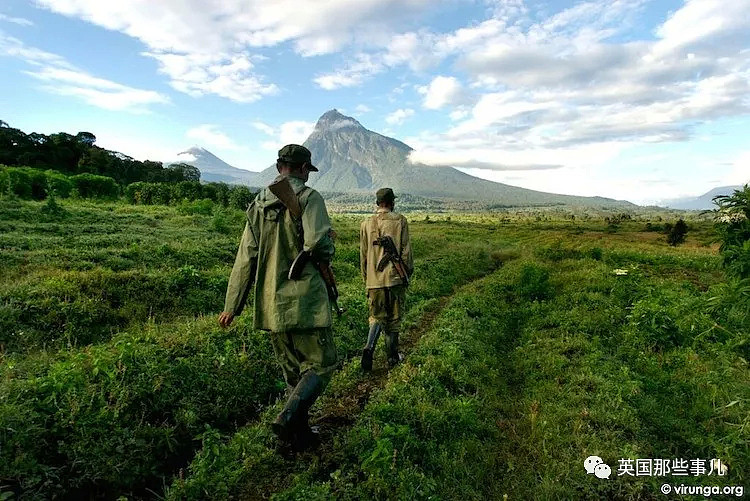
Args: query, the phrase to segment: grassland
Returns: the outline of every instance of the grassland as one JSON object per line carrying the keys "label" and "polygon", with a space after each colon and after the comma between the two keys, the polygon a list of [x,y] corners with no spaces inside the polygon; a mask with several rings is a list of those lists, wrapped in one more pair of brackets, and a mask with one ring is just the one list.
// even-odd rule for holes
{"label": "grassland", "polygon": [[[335,269],[346,314],[333,325],[342,367],[312,412],[324,441],[314,452],[290,456],[279,453],[267,425],[279,408],[283,384],[265,334],[254,330],[248,310],[230,330],[221,330],[215,322],[243,223],[243,213],[197,204],[174,207],[64,201],[59,211],[45,211],[45,203],[0,200],[0,499],[98,498],[167,499],[465,499],[541,499],[656,498],[663,479],[615,475],[620,458],[722,458],[730,467],[727,477],[678,477],[674,483],[743,485],[750,470],[750,384],[747,305],[721,271],[710,223],[693,219],[686,244],[670,248],[657,228],[669,216],[644,213],[627,218],[558,209],[468,214],[410,214],[417,273],[409,293],[404,338],[405,363],[388,374],[380,352],[373,375],[362,375],[357,356],[366,335],[366,305],[358,274],[358,228],[362,215],[333,214],[338,236]],[[583,461],[588,455],[599,455],[616,471],[609,481],[584,474]]]}

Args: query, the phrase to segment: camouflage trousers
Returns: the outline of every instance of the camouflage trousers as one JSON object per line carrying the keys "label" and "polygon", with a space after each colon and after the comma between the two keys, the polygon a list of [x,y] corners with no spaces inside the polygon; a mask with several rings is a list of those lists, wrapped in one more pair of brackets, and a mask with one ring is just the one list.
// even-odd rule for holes
{"label": "camouflage trousers", "polygon": [[277,360],[281,367],[287,385],[293,387],[299,382],[300,376],[308,370],[312,370],[327,384],[335,369],[337,361],[336,348],[333,339],[332,328],[323,328],[305,329],[282,332],[271,332],[271,341]]}
{"label": "camouflage trousers", "polygon": [[383,329],[387,354],[389,358],[398,357],[398,336],[401,324],[401,319],[404,312],[406,289],[405,285],[395,285],[397,286],[367,289],[369,312],[369,325],[372,326],[375,322],[380,323]]}

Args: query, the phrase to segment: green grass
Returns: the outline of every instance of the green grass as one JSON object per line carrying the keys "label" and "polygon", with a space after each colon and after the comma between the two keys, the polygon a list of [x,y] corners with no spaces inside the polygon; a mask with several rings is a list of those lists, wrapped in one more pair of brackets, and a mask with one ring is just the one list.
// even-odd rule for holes
{"label": "green grass", "polygon": [[[279,455],[267,426],[279,408],[283,382],[265,333],[252,330],[249,310],[227,331],[215,324],[245,216],[239,211],[200,207],[131,206],[118,203],[58,201],[62,210],[52,215],[42,202],[0,201],[0,497],[9,492],[20,498],[150,496],[146,488],[172,499],[223,499],[275,495],[280,499],[458,499],[537,498],[542,499],[653,498],[659,486],[649,478],[612,478],[608,483],[584,474],[582,461],[594,453],[614,467],[620,458],[723,458],[730,466],[729,484],[742,484],[750,470],[748,339],[750,317],[742,285],[725,280],[708,224],[694,219],[685,245],[669,248],[663,234],[646,230],[646,216],[612,225],[583,213],[528,210],[491,214],[409,215],[417,271],[409,291],[404,327],[412,337],[409,358],[373,391],[363,409],[353,412],[327,450],[288,460]],[[350,398],[364,380],[356,361],[367,332],[366,300],[359,276],[358,229],[363,215],[334,214],[338,240],[334,267],[346,314],[333,322],[342,367],[315,408],[318,413]],[[437,314],[427,329],[425,319]]]}
{"label": "green grass", "polygon": [[[0,451],[0,478],[11,487],[42,497],[65,494],[135,492],[157,486],[188,461],[208,429],[226,433],[255,418],[284,388],[265,334],[247,327],[253,323],[248,310],[231,331],[220,331],[213,316],[222,309],[225,286],[244,219],[241,211],[185,216],[180,208],[136,207],[113,204],[64,204],[69,223],[47,222],[41,214],[42,203],[12,202],[0,206],[7,232],[1,242],[9,273],[0,286],[0,320],[3,355],[0,371],[0,418],[3,447]],[[417,237],[414,244],[425,273],[415,279],[410,304],[416,310],[420,304],[492,269],[488,243],[475,239],[476,228],[457,233],[451,245],[436,245],[433,239]],[[347,314],[333,326],[341,359],[359,351],[367,329],[365,294],[359,284],[358,219],[339,217],[335,221],[339,237],[334,265]],[[231,231],[216,231],[216,215],[232,226]],[[102,257],[90,264],[91,256]]]}

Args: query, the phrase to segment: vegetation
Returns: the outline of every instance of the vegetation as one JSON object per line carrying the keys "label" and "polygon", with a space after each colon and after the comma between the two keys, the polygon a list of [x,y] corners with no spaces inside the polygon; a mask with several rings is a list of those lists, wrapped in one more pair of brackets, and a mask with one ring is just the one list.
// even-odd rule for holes
{"label": "vegetation", "polygon": [[684,242],[688,231],[688,227],[683,219],[679,219],[675,225],[670,227],[667,237],[667,242],[672,246],[676,246]]}
{"label": "vegetation", "polygon": [[166,168],[160,162],[148,161],[141,162],[120,153],[114,152],[95,146],[96,138],[91,132],[79,132],[75,136],[65,133],[46,135],[38,133],[27,134],[0,121],[0,165],[19,166],[58,170],[67,175],[88,173],[112,178],[119,184],[125,185],[137,181],[172,182],[185,181],[197,181],[201,175],[198,169],[186,164],[174,164]]}
{"label": "vegetation", "polygon": [[721,244],[720,251],[723,259],[723,263],[731,275],[744,279],[750,278],[750,186],[745,185],[742,190],[735,190],[732,195],[716,197],[715,201],[718,207],[715,214]]}
{"label": "vegetation", "polygon": [[[334,266],[346,314],[333,322],[342,367],[312,412],[325,440],[319,450],[287,458],[278,452],[267,425],[280,407],[284,384],[266,335],[253,329],[249,310],[227,331],[215,324],[245,218],[224,187],[185,182],[169,185],[184,196],[166,199],[173,206],[145,205],[145,193],[153,204],[160,187],[140,184],[125,194],[129,203],[65,199],[56,189],[45,201],[22,201],[6,192],[0,207],[0,499],[102,498],[233,499],[459,499],[535,498],[546,499],[654,498],[661,482],[659,478],[616,476],[619,458],[721,458],[730,468],[728,477],[711,478],[711,484],[743,485],[750,470],[749,432],[750,289],[730,277],[742,277],[741,260],[719,255],[712,223],[694,215],[683,245],[671,247],[659,232],[670,215],[633,214],[611,225],[614,214],[562,209],[514,209],[482,214],[411,214],[410,219],[417,270],[409,292],[403,339],[406,361],[394,371],[385,373],[383,353],[377,353],[374,375],[361,374],[358,357],[367,329],[366,302],[359,279],[359,214],[333,215],[338,237]],[[600,455],[614,470],[608,482],[585,474],[582,463],[588,455]],[[742,225],[717,222],[724,249],[741,244]],[[706,477],[689,477],[680,482],[706,484]]]}

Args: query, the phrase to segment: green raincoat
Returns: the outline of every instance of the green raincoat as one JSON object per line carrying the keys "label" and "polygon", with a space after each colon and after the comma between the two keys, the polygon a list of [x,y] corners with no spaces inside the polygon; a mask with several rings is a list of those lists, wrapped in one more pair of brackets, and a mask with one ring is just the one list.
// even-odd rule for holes
{"label": "green raincoat", "polygon": [[[263,188],[247,209],[247,221],[228,284],[224,311],[239,315],[243,308],[251,287],[254,282],[254,328],[276,332],[325,327],[331,327],[331,309],[325,284],[319,273],[309,261],[299,280],[288,280],[288,273],[292,262],[300,251],[295,223],[289,212],[268,188]],[[312,252],[314,260],[332,261],[334,254],[334,245],[330,236],[331,224],[323,198],[318,192],[306,186],[302,180],[290,176],[289,181],[298,197],[302,211],[302,225],[304,237],[304,250]]]}

